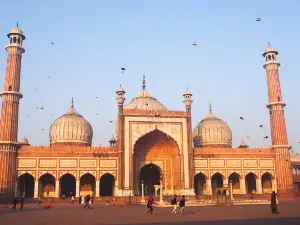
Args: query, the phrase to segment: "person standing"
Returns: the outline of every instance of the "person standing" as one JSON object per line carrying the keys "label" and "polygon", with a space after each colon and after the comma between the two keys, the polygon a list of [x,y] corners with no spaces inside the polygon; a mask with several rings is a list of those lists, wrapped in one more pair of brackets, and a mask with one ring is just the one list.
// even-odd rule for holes
{"label": "person standing", "polygon": [[172,204],[174,208],[173,209],[172,213],[175,213],[176,215],[177,211],[177,206],[178,208],[177,201],[177,195],[174,195],[174,197],[171,201],[171,206]]}
{"label": "person standing", "polygon": [[75,199],[73,195],[71,197],[71,204],[74,204]]}
{"label": "person standing", "polygon": [[42,202],[42,196],[39,196],[38,199],[38,204],[40,205]]}
{"label": "person standing", "polygon": [[20,210],[23,210],[24,206],[24,197],[21,197],[20,202],[21,206],[20,204]]}
{"label": "person standing", "polygon": [[147,216],[150,212],[150,215],[153,215],[153,208],[154,200],[152,196],[151,195],[148,199],[147,204],[147,208],[149,208],[149,210],[146,214]]}
{"label": "person standing", "polygon": [[16,211],[16,206],[18,202],[16,197],[15,199],[14,197],[13,203],[12,212],[15,211]]}
{"label": "person standing", "polygon": [[278,214],[277,206],[276,199],[276,194],[274,190],[271,195],[271,206],[270,204],[271,208],[271,212],[274,214]]}
{"label": "person standing", "polygon": [[79,197],[79,202],[77,203],[82,204],[81,202],[82,200],[82,196]]}
{"label": "person standing", "polygon": [[179,206],[181,210],[181,211],[182,216],[185,209],[185,201],[186,203],[185,197],[183,194],[182,197],[179,203]]}

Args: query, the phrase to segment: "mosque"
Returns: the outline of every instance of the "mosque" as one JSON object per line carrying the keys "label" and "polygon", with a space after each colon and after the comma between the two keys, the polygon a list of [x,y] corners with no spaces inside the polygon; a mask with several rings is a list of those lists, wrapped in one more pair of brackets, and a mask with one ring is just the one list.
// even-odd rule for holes
{"label": "mosque", "polygon": [[0,196],[51,197],[57,198],[63,195],[73,194],[77,197],[87,194],[97,197],[104,196],[118,196],[141,195],[142,187],[146,196],[162,191],[163,195],[184,194],[188,196],[211,196],[216,194],[217,188],[232,186],[234,195],[245,195],[251,193],[261,195],[276,191],[281,198],[300,195],[300,158],[290,154],[291,147],[288,142],[284,113],[285,103],[282,98],[278,70],[277,51],[269,45],[263,54],[267,79],[269,101],[267,105],[270,116],[272,146],[268,148],[250,148],[244,141],[237,147],[232,147],[232,132],[229,126],[214,114],[210,105],[206,117],[194,127],[191,122],[192,106],[192,93],[187,89],[183,95],[184,111],[169,110],[147,91],[145,79],[143,79],[141,90],[132,100],[125,104],[126,91],[120,86],[116,91],[118,112],[116,124],[116,138],[112,136],[108,146],[92,146],[93,132],[92,125],[76,111],[72,100],[70,110],[54,121],[49,132],[50,146],[31,146],[27,139],[17,141],[18,133],[19,101],[23,96],[20,90],[21,60],[24,52],[23,42],[25,37],[21,29],[17,26],[7,35],[9,42],[5,49],[8,54],[4,90],[0,95],[2,99],[0,130]]}

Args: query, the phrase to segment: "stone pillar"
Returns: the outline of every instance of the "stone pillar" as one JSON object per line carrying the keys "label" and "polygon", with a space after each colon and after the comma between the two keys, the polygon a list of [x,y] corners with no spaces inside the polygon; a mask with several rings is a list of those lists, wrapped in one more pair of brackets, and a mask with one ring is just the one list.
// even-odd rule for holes
{"label": "stone pillar", "polygon": [[100,195],[100,181],[96,181],[96,190],[95,197],[99,197]]}
{"label": "stone pillar", "polygon": [[246,190],[245,179],[240,179],[240,193],[242,194],[246,194]]}
{"label": "stone pillar", "polygon": [[141,203],[145,203],[144,194],[144,183],[143,180],[141,184],[142,194]]}
{"label": "stone pillar", "polygon": [[34,198],[38,198],[39,196],[39,192],[38,194],[39,190],[38,191],[39,187],[39,181],[35,181],[34,186]]}
{"label": "stone pillar", "polygon": [[262,185],[261,178],[257,178],[256,181],[256,193],[258,194],[262,194]]}
{"label": "stone pillar", "polygon": [[228,179],[224,179],[223,182],[223,187],[229,187],[229,180]]}
{"label": "stone pillar", "polygon": [[[15,182],[15,197],[19,197],[18,187],[18,183],[16,180]],[[25,191],[25,190],[24,189],[24,191]]]}
{"label": "stone pillar", "polygon": [[79,197],[80,195],[80,181],[76,181],[76,197]]}
{"label": "stone pillar", "polygon": [[276,192],[277,194],[277,184],[276,179],[272,179],[272,190]]}
{"label": "stone pillar", "polygon": [[160,204],[163,204],[163,185],[161,180],[160,183]]}
{"label": "stone pillar", "polygon": [[56,181],[55,186],[55,196],[53,197],[58,198],[59,198],[60,190],[60,182],[58,181]]}
{"label": "stone pillar", "polygon": [[206,193],[204,194],[208,195],[212,195],[212,193],[211,180],[209,179],[207,180],[206,181]]}

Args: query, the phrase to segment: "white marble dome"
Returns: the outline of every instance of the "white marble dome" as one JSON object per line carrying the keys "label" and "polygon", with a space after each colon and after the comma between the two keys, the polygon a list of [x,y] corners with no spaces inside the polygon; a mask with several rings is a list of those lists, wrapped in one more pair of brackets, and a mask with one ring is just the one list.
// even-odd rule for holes
{"label": "white marble dome", "polygon": [[207,116],[194,128],[193,133],[193,139],[194,147],[214,147],[231,148],[232,146],[232,134],[231,130],[227,124],[225,122],[218,118],[212,113],[211,106],[210,107],[209,112]]}
{"label": "white marble dome", "polygon": [[151,96],[151,95],[146,89],[145,81],[145,77],[144,76],[143,82],[142,89],[135,98],[130,101],[124,108],[125,109],[131,109],[150,110],[167,110],[167,108],[156,99]]}
{"label": "white marble dome", "polygon": [[71,109],[66,113],[59,118],[55,120],[50,129],[50,145],[57,144],[72,144],[85,145],[90,146],[92,143],[93,131],[92,127],[89,122],[76,112],[72,103]]}

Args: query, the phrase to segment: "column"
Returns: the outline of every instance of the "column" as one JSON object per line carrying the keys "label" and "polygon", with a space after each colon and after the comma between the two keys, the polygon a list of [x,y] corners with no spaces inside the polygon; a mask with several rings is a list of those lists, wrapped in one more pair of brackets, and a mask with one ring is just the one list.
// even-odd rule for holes
{"label": "column", "polygon": [[206,181],[206,195],[212,195],[212,193],[211,180],[209,179],[207,180]]}
{"label": "column", "polygon": [[229,187],[229,180],[228,179],[224,179],[223,182],[223,187]]}
{"label": "column", "polygon": [[262,185],[261,178],[257,178],[256,181],[256,194],[262,194]]}
{"label": "column", "polygon": [[56,181],[55,186],[55,196],[53,197],[58,198],[59,198],[60,186],[60,182],[58,181]]}
{"label": "column", "polygon": [[35,181],[34,186],[34,198],[38,198],[39,192],[38,194],[39,185],[39,181]]}
{"label": "column", "polygon": [[100,195],[100,181],[96,181],[96,190],[95,197],[99,197]]}
{"label": "column", "polygon": [[80,181],[76,181],[76,197],[79,197],[80,195]]}
{"label": "column", "polygon": [[272,190],[276,192],[277,194],[277,183],[275,178],[273,179],[272,180]]}
{"label": "column", "polygon": [[[18,181],[15,181],[15,197],[19,197],[18,186]],[[24,191],[25,191],[25,190],[24,189]]]}
{"label": "column", "polygon": [[240,193],[242,194],[246,194],[246,190],[245,179],[240,179]]}

